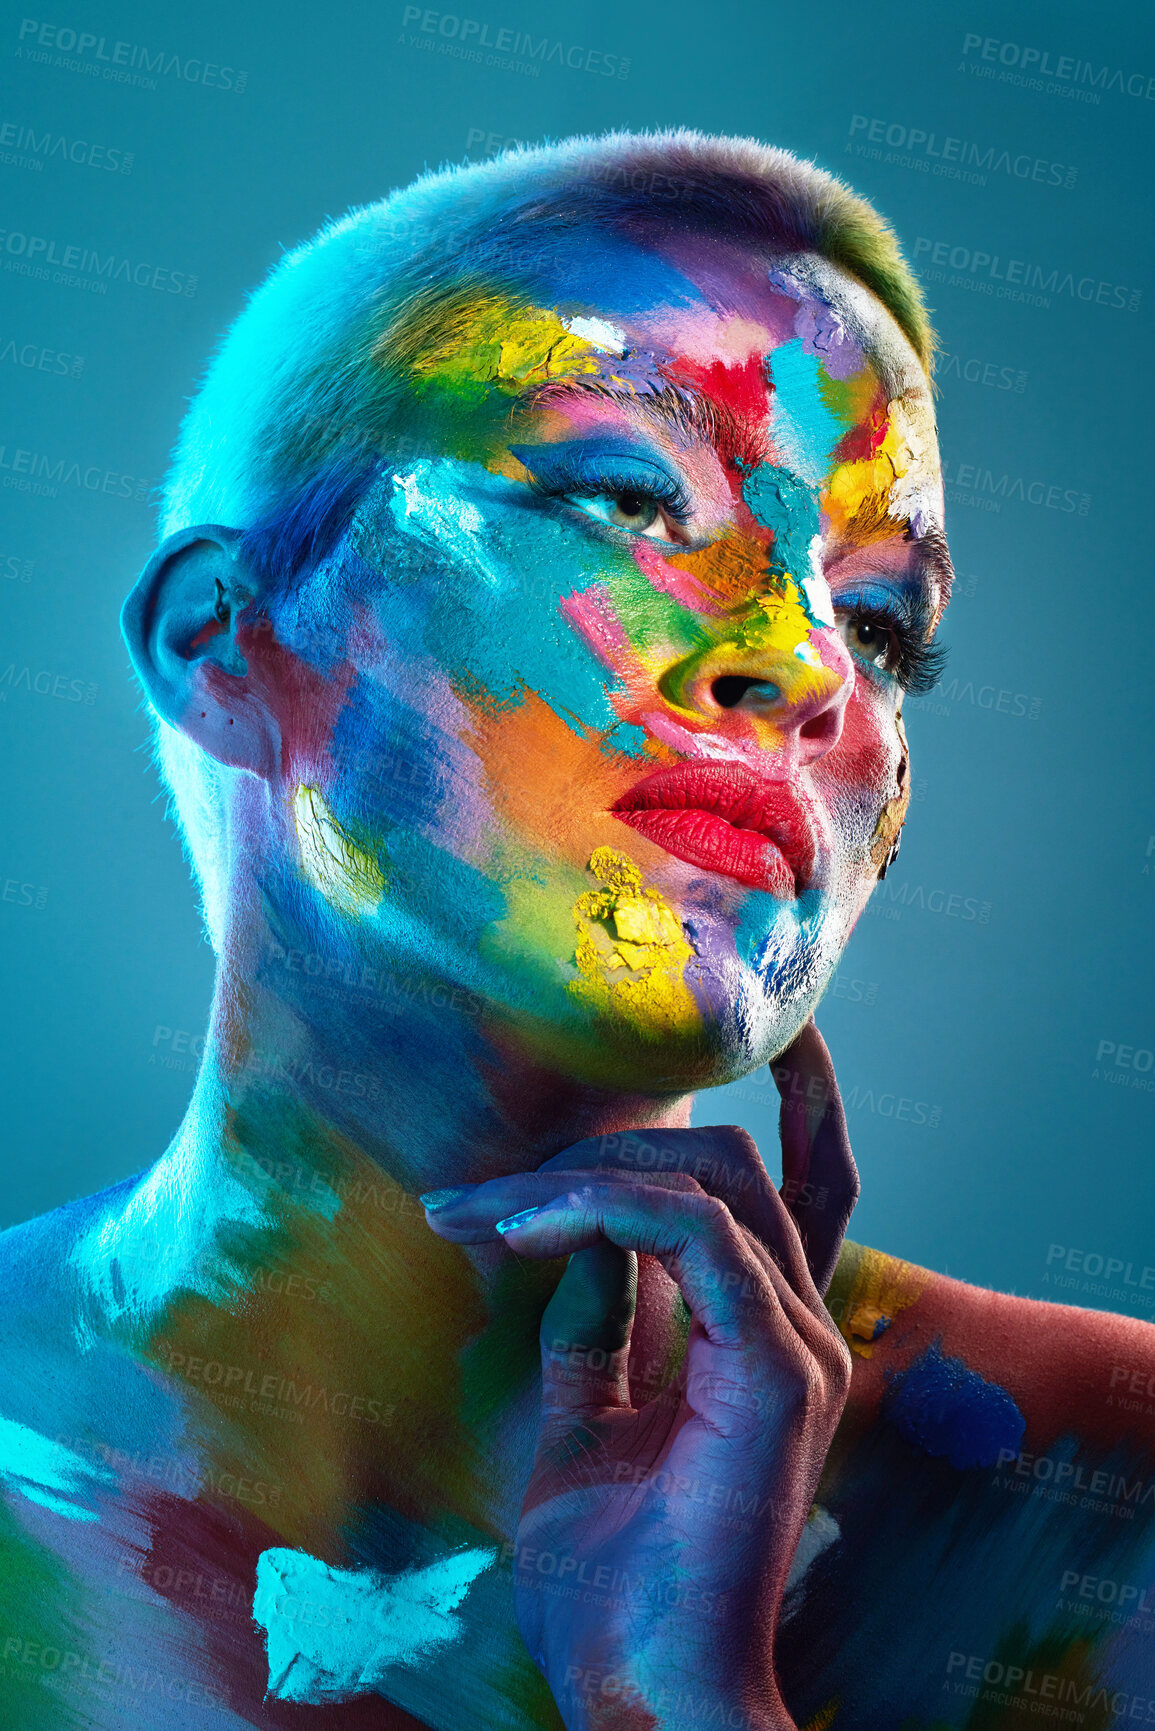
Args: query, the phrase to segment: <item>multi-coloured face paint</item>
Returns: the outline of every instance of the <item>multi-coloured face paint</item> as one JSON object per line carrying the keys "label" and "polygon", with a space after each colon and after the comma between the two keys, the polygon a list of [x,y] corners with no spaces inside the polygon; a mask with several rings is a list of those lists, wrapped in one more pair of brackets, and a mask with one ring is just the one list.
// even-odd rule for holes
{"label": "multi-coloured face paint", "polygon": [[[343,550],[311,581],[357,620],[342,646],[349,697],[333,735],[330,781],[302,780],[329,815],[300,831],[302,870],[317,882],[317,835],[345,834],[339,857],[366,860],[387,890],[377,912],[360,869],[360,934],[346,939],[359,955],[383,942],[443,971],[451,932],[453,966],[499,1024],[590,1080],[645,1076],[661,1041],[660,1075],[718,1081],[777,1049],[818,998],[903,817],[905,788],[898,703],[942,600],[924,550],[938,525],[941,501],[926,380],[898,332],[849,280],[681,240],[655,252],[611,242],[615,293],[605,295],[606,260],[596,263],[599,299],[583,298],[586,264],[564,247],[552,267],[566,294],[553,301],[549,269],[534,289],[463,284],[435,319],[413,307],[378,343],[379,361],[408,382],[397,414],[409,455],[392,458],[363,502]],[[673,922],[678,940],[631,959],[629,989],[612,984],[589,911],[607,893],[593,861],[614,856]],[[693,763],[735,765],[750,781],[737,806],[726,790],[661,788],[662,820],[639,818],[639,782],[657,770]],[[372,739],[408,768],[405,787],[385,786],[364,767]],[[790,822],[769,808],[784,787],[799,810]]]}
{"label": "multi-coloured face paint", "polygon": [[[933,420],[920,363],[876,300],[828,264],[670,234],[648,246],[584,224],[543,241],[532,280],[470,277],[440,296],[419,293],[370,352],[396,389],[394,424],[344,539],[237,627],[225,693],[265,715],[273,748],[237,780],[229,813],[229,911],[214,1018],[192,1108],[169,1153],[146,1177],[6,1237],[9,1343],[1,1370],[3,1689],[29,1688],[13,1712],[46,1731],[139,1723],[144,1692],[167,1724],[399,1726],[530,1731],[562,1721],[513,1619],[514,1552],[541,1403],[539,1332],[560,1268],[431,1234],[416,1192],[529,1171],[578,1141],[633,1127],[659,1171],[696,1083],[724,1080],[781,1051],[819,996],[902,823],[909,784],[900,697],[928,676],[945,569]],[[1145,1592],[1155,1566],[1149,1537],[1116,1515],[1152,1502],[1150,1427],[1089,1394],[1106,1366],[1139,1376],[1138,1325],[1100,1317],[1068,1324],[851,1245],[830,1297],[855,1361],[852,1395],[786,1584],[775,1657],[796,1724],[813,1731],[994,1724],[990,1710],[948,1690],[956,1654],[1051,1679],[1105,1723],[1145,1696],[1139,1642],[1081,1622],[1053,1596],[1072,1564]],[[689,1312],[655,1259],[641,1255],[631,1389],[664,1387],[686,1350]],[[775,1542],[777,1487],[690,1482],[719,1533]],[[1116,1509],[1081,1508],[1073,1539],[1055,1509],[1009,1495],[1033,1458],[1064,1483],[1101,1482]],[[535,1566],[566,1617],[584,1559],[544,1552]],[[689,1674],[690,1719],[738,1722]],[[194,733],[207,708],[193,688],[182,721]]]}

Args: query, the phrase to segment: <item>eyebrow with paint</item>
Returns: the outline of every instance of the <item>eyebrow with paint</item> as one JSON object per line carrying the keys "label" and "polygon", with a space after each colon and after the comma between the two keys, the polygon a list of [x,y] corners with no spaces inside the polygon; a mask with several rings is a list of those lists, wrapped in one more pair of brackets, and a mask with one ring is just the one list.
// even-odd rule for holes
{"label": "eyebrow with paint", "polygon": [[[714,448],[724,463],[752,469],[768,459],[769,451],[765,432],[742,420],[726,406],[709,401],[694,391],[653,379],[643,379],[635,386],[592,375],[546,380],[530,388],[522,397],[521,406],[528,410],[564,407],[567,401],[594,399],[611,404],[632,417],[651,421],[659,430],[685,440],[688,436]],[[878,494],[878,508],[893,525],[894,534],[914,543],[915,552],[909,573],[923,590],[926,622],[949,601],[954,572],[945,538],[939,529],[931,529],[918,538],[911,536],[909,522],[889,518],[889,494]]]}
{"label": "eyebrow with paint", "polygon": [[927,591],[935,611],[941,611],[949,602],[955,575],[951,558],[945,537],[941,530],[934,528],[919,537],[911,537],[915,549],[913,572]]}
{"label": "eyebrow with paint", "polygon": [[662,381],[643,379],[636,385],[615,382],[591,374],[559,380],[547,380],[533,387],[522,399],[522,406],[530,410],[559,407],[578,398],[598,400],[654,424],[658,430],[682,439],[691,438],[713,447],[724,463],[753,467],[767,458],[765,431],[751,426],[726,407],[703,398],[696,392]]}

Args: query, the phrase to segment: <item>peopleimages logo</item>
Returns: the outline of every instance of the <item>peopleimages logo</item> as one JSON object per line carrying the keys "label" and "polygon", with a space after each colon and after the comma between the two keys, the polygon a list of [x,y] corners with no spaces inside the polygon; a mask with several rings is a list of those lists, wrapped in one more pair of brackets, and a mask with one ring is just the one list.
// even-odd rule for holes
{"label": "peopleimages logo", "polygon": [[913,256],[931,266],[949,268],[955,275],[948,279],[925,270],[928,280],[947,280],[950,286],[975,287],[1001,298],[1049,307],[1053,296],[1135,312],[1141,301],[1142,291],[1091,276],[1076,277],[1072,271],[1038,264],[919,235],[914,242]]}
{"label": "peopleimages logo", "polygon": [[857,153],[889,162],[890,154],[884,157],[876,147],[886,146],[899,166],[912,166],[940,177],[965,179],[985,186],[987,173],[1002,174],[1021,180],[1069,189],[1075,186],[1078,176],[1077,167],[1033,156],[1028,152],[1014,151],[895,122],[854,113],[849,122],[849,139],[855,142]]}
{"label": "peopleimages logo", "polygon": [[985,509],[999,511],[1003,500],[1014,501],[1084,517],[1091,511],[1092,495],[1038,479],[1004,473],[997,475],[983,464],[959,463],[946,458],[941,465],[947,500],[958,503],[982,502]]}
{"label": "peopleimages logo", "polygon": [[530,33],[508,27],[495,27],[493,34],[488,22],[451,13],[444,13],[412,4],[403,8],[402,31],[415,26],[417,37],[440,38],[447,51],[450,44],[456,45],[456,56],[483,63],[481,50],[487,50],[494,56],[513,56],[513,64],[525,66],[535,75],[539,64],[553,64],[606,77],[628,78],[632,61],[617,54],[553,40],[544,35],[536,41]]}
{"label": "peopleimages logo", "polygon": [[134,153],[49,131],[39,132],[33,127],[6,121],[0,127],[0,160],[9,166],[26,167],[42,172],[44,161],[54,159],[109,172],[132,174],[134,164]]}
{"label": "peopleimages logo", "polygon": [[19,26],[16,56],[36,63],[56,66],[112,81],[156,90],[158,76],[239,94],[246,89],[248,73],[231,67],[135,43],[108,38],[51,23],[25,18]]}
{"label": "peopleimages logo", "polygon": [[198,276],[111,253],[101,254],[90,248],[62,243],[53,238],[0,229],[0,250],[4,255],[3,269],[34,279],[70,286],[82,286],[104,295],[109,282],[119,282],[154,291],[191,298],[197,294]]}
{"label": "peopleimages logo", "polygon": [[84,491],[147,503],[158,484],[149,478],[140,478],[91,464],[83,466],[78,462],[0,443],[0,486],[51,498],[57,497],[60,486],[73,486]]}
{"label": "peopleimages logo", "polygon": [[1084,1723],[1085,1715],[1077,1710],[1085,1708],[1096,1714],[1096,1724],[1104,1725],[1107,1713],[1119,1720],[1155,1724],[1155,1698],[1132,1694],[1122,1689],[1112,1690],[1098,1683],[1001,1660],[952,1650],[946,1663],[946,1674],[955,1694],[1034,1715],[1041,1713],[1068,1723]]}
{"label": "peopleimages logo", "polygon": [[1017,72],[1018,76],[1010,76],[1006,81],[1024,84],[1029,88],[1044,89],[1043,80],[1049,78],[1061,85],[1085,89],[1085,100],[1098,101],[1098,92],[1105,91],[1149,101],[1155,100],[1155,75],[1095,63],[1064,55],[1052,56],[1051,50],[1016,43],[974,33],[966,33],[963,44],[963,60],[972,62],[966,69],[978,72],[990,67],[985,76],[997,76],[993,68]]}

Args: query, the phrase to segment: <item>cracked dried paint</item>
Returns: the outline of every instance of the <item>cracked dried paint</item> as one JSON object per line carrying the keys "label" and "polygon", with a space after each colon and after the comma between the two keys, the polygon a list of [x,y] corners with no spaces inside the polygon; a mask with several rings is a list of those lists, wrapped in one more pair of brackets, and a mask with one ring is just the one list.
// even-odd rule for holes
{"label": "cracked dried paint", "polygon": [[683,978],[683,969],[696,953],[685,937],[676,914],[657,890],[643,886],[642,872],[626,854],[601,847],[589,859],[589,870],[603,887],[583,893],[573,905],[578,934],[575,957],[580,977],[569,985],[573,994],[602,1009],[615,1004],[648,1036],[660,1037],[676,1026],[701,1021],[694,999]]}

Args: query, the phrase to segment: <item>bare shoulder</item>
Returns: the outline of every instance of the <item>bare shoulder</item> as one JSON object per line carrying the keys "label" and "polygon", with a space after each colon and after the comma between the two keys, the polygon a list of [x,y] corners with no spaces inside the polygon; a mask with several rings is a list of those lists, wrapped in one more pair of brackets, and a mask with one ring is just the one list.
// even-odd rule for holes
{"label": "bare shoulder", "polygon": [[856,1244],[846,1244],[827,1302],[854,1358],[851,1393],[827,1461],[776,1653],[797,1724],[828,1724],[840,1730],[964,1731],[1046,1711],[1068,1723],[1114,1724],[1124,1717],[1155,1725],[1155,1327],[1134,1318],[987,1291]]}
{"label": "bare shoulder", "polygon": [[[0,1434],[8,1437],[9,1453],[25,1450],[46,1461],[66,1450],[84,1449],[99,1433],[101,1420],[123,1409],[126,1396],[142,1375],[104,1325],[99,1308],[95,1305],[85,1262],[78,1253],[118,1192],[106,1191],[68,1204],[0,1232]],[[52,1470],[67,1476],[59,1459]],[[0,1450],[0,1476],[4,1470],[4,1455]]]}
{"label": "bare shoulder", "polygon": [[994,1432],[998,1393],[982,1396],[982,1386],[1004,1393],[1005,1436],[1013,1431],[1012,1405],[1020,1415],[1025,1434],[1038,1443],[1075,1432],[1085,1447],[1108,1449],[1119,1443],[1155,1451],[1155,1326],[1133,1317],[989,1291],[864,1246],[847,1243],[826,1301],[855,1359],[851,1409],[860,1421],[870,1422],[884,1406],[894,1407],[897,1389],[919,1380],[936,1390],[941,1405],[953,1390],[956,1405],[985,1406]]}

